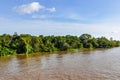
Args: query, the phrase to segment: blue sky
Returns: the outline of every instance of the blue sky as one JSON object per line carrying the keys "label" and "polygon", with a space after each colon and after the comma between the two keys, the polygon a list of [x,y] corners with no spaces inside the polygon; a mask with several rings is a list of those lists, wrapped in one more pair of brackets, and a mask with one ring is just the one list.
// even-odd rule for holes
{"label": "blue sky", "polygon": [[13,34],[14,32],[18,32],[20,34],[22,33],[36,35],[65,35],[69,34],[72,35],[76,35],[78,36],[84,33],[88,33],[96,37],[103,36],[105,36],[109,38],[112,37],[115,39],[119,39],[120,41],[120,34],[119,36],[120,30],[120,4],[119,6],[120,0],[0,0],[0,34],[6,33]]}

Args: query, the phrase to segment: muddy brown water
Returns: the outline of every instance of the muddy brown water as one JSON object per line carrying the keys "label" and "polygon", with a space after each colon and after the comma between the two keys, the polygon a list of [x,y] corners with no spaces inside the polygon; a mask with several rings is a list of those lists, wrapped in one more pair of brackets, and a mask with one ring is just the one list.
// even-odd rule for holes
{"label": "muddy brown water", "polygon": [[25,55],[21,55],[4,57],[0,57],[0,80],[120,80],[120,48],[114,48],[110,49],[99,49],[91,51],[84,51],[66,52],[58,52],[55,54],[50,54],[44,53],[44,55],[39,55],[39,53],[37,53],[30,55],[27,58]]}

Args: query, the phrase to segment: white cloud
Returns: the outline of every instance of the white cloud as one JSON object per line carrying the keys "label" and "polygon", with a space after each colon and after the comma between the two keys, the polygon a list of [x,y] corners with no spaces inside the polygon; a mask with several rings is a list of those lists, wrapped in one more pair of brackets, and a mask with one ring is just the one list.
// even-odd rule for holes
{"label": "white cloud", "polygon": [[54,7],[52,8],[47,8],[46,10],[50,11],[51,12],[55,12],[56,10]]}
{"label": "white cloud", "polygon": [[20,14],[31,14],[35,12],[37,12],[41,10],[43,10],[53,12],[57,10],[53,7],[54,8],[47,8],[39,3],[40,2],[32,2],[32,3],[21,5],[13,8],[14,10]]}
{"label": "white cloud", "polygon": [[116,30],[115,30],[110,33],[117,34],[120,32]]}
{"label": "white cloud", "polygon": [[14,9],[15,11],[21,14],[30,14],[36,12],[37,12],[45,7],[41,5],[40,6],[39,2],[33,2],[29,4],[20,5],[22,6],[14,7]]}
{"label": "white cloud", "polygon": [[32,18],[35,18],[44,19],[49,17],[46,15],[33,15]]}
{"label": "white cloud", "polygon": [[56,16],[43,14],[39,15],[40,14],[36,15],[38,14],[34,14],[33,13],[32,18],[37,19],[49,19],[54,17],[58,18]]}
{"label": "white cloud", "polygon": [[[111,36],[112,37],[114,38],[112,39],[120,40],[119,31],[120,33],[120,23],[117,23],[113,25],[112,23],[107,24],[105,23],[89,24],[73,23],[67,22],[69,23],[63,22],[59,22],[47,20],[24,20],[26,19],[19,21],[21,20],[17,20],[15,21],[11,19],[4,19],[3,17],[2,21],[0,18],[0,34],[7,33],[14,33],[12,32],[25,33],[35,35],[66,35],[70,34],[71,35],[75,35],[79,36],[84,33],[86,33],[90,34],[95,37],[99,37],[104,36],[108,38],[109,40]],[[8,24],[4,24],[5,21]],[[110,32],[114,32],[114,34],[112,33]],[[43,16],[44,18],[44,15]],[[11,29],[8,29],[9,28]]]}

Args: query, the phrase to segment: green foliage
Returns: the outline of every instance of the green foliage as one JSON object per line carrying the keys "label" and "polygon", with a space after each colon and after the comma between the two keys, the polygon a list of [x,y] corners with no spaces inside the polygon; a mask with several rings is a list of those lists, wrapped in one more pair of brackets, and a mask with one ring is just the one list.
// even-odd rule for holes
{"label": "green foliage", "polygon": [[17,35],[13,35],[10,45],[10,49],[11,48],[14,50],[16,50],[16,53],[25,53],[25,44],[24,39],[23,41],[21,37]]}
{"label": "green foliage", "polygon": [[94,48],[98,48],[99,46],[99,45],[96,38],[92,38],[90,41],[90,42],[93,46]]}
{"label": "green foliage", "polygon": [[59,51],[63,51],[71,49],[75,49],[86,48],[90,49],[95,48],[104,48],[119,47],[120,45],[120,41],[112,40],[108,40],[108,39],[104,37],[96,38],[93,37],[89,34],[82,34],[80,37],[68,35],[64,36],[42,36],[44,35],[36,36],[32,36],[29,34],[22,34],[18,35],[16,32],[12,35],[6,34],[0,35],[0,56],[4,56],[13,54],[18,53],[16,54],[22,53],[29,54],[27,53],[38,52],[48,52]]}
{"label": "green foliage", "polygon": [[102,48],[108,48],[112,47],[110,44],[110,42],[107,38],[103,37],[97,39],[99,46],[97,47]]}
{"label": "green foliage", "polygon": [[89,34],[82,34],[80,37],[81,40],[84,41],[82,40],[87,40],[91,39],[91,35]]}
{"label": "green foliage", "polygon": [[1,47],[3,48],[0,47],[0,57],[1,56],[11,55],[16,53],[16,51],[5,47]]}

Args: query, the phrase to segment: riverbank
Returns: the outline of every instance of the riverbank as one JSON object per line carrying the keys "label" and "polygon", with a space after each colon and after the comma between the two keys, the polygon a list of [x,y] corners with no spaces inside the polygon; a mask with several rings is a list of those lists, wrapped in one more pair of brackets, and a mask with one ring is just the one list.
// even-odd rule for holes
{"label": "riverbank", "polygon": [[64,36],[42,36],[44,35],[37,36],[33,36],[29,34],[21,34],[19,35],[16,33],[13,35],[6,34],[0,35],[0,56],[5,56],[10,55],[19,54],[23,53],[27,55],[30,53],[43,52],[48,52],[65,51],[79,49],[89,49],[91,50],[95,48],[106,48],[119,47],[120,45],[120,41],[112,40],[110,40],[104,37],[96,38],[93,37],[89,34],[83,34],[80,36],[79,37],[77,36],[68,35]]}

